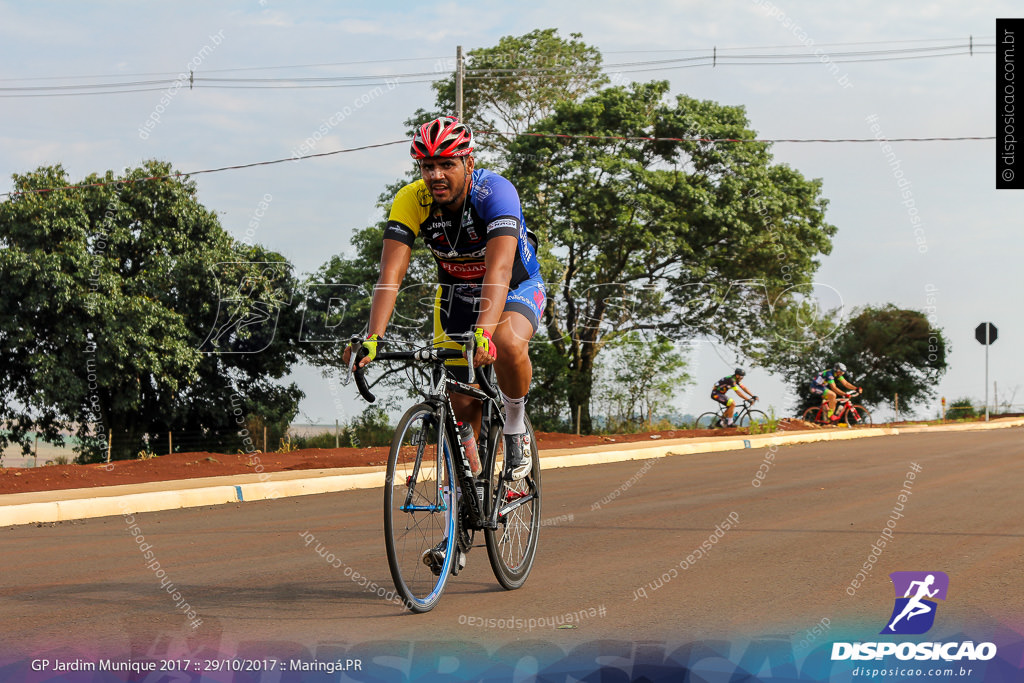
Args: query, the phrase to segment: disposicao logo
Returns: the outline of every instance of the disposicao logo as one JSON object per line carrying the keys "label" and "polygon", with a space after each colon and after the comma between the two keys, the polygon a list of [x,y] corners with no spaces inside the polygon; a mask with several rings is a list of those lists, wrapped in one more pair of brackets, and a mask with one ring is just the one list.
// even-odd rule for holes
{"label": "disposicao logo", "polygon": [[896,597],[893,610],[888,622],[879,634],[895,634],[908,635],[923,634],[932,628],[936,615],[938,600],[946,600],[950,580],[946,573],[939,571],[903,571],[890,573]]}
{"label": "disposicao logo", "polygon": [[[946,600],[949,584],[949,575],[939,571],[907,571],[890,573],[895,592],[894,608],[881,635],[914,635],[923,634],[930,630],[934,624],[938,604],[936,600]],[[847,660],[879,660],[894,655],[898,660],[988,661],[997,655],[997,647],[991,642],[975,643],[971,641],[958,642],[833,642],[831,657],[832,661]]]}

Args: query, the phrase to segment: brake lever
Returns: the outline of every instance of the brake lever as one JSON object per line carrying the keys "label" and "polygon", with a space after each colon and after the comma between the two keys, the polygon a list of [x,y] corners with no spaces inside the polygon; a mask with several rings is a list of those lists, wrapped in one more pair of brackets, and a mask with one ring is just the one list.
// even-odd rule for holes
{"label": "brake lever", "polygon": [[354,370],[358,357],[356,346],[360,341],[357,336],[353,336],[350,340],[349,349],[350,347],[350,359],[347,368],[347,372],[342,382],[342,386],[346,386],[351,382]]}
{"label": "brake lever", "polygon": [[475,335],[472,331],[467,334],[467,341],[464,346],[468,365],[468,384],[474,384],[476,372],[474,367],[475,349]]}

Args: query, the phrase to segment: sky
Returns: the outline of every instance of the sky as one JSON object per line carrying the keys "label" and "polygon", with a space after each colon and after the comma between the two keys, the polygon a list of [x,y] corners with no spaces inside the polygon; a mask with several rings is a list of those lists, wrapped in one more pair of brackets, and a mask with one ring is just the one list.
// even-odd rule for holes
{"label": "sky", "polygon": [[[479,2],[399,3],[239,1],[217,2],[0,3],[0,193],[12,190],[11,175],[60,162],[75,182],[94,172],[122,171],[152,158],[169,162],[179,171],[196,171],[404,140],[404,121],[417,109],[434,105],[429,81],[452,70],[457,45],[467,50],[494,45],[503,36],[556,27],[564,38],[574,32],[602,51],[605,65],[696,56],[714,51],[724,58],[714,65],[640,71],[608,66],[614,83],[667,79],[672,92],[743,107],[761,139],[870,139],[861,143],[775,143],[773,157],[822,182],[828,221],[840,229],[815,278],[824,307],[892,304],[925,312],[951,343],[949,370],[937,387],[939,397],[984,399],[986,350],[973,337],[981,322],[995,323],[1000,337],[989,349],[989,388],[1024,411],[1024,362],[1015,350],[1024,334],[1020,300],[1024,235],[1020,228],[1022,191],[995,190],[995,141],[892,142],[887,149],[879,139],[995,136],[996,72],[993,50],[996,17],[1013,17],[1017,4],[1006,2],[835,3],[729,0],[717,3],[658,0],[630,5],[602,0],[551,2]],[[226,230],[240,240],[258,242],[288,257],[300,277],[313,272],[333,254],[350,254],[351,232],[379,219],[377,195],[409,169],[408,147],[396,144],[373,149],[194,176],[202,204],[216,212]],[[695,414],[714,407],[708,396],[712,382],[746,361],[729,349],[705,340],[679,340],[689,347],[694,385],[678,392],[674,408]],[[295,367],[292,377],[307,394],[296,422],[348,422],[360,410],[353,393],[311,367]],[[315,82],[316,88],[177,87],[174,81],[191,70],[197,79],[374,76],[374,80]],[[779,414],[787,414],[795,399],[780,377],[752,367],[745,383]],[[974,54],[851,62],[838,53],[928,48],[973,44]],[[727,63],[726,55],[816,52],[820,60],[800,65]],[[100,88],[107,92],[70,96],[32,87],[147,82],[151,84]],[[938,414],[938,397],[916,411],[920,416]]]}

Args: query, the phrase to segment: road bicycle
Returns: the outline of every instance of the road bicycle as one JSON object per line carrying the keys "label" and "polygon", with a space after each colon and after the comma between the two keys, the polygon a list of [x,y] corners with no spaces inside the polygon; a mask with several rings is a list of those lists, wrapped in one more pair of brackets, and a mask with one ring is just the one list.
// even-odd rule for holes
{"label": "road bicycle", "polygon": [[[750,409],[755,400],[743,399],[742,404],[733,415],[733,426],[746,428],[752,425],[764,424],[768,422],[769,418],[763,411]],[[724,417],[726,407],[722,406],[719,410],[702,413],[695,421],[695,428],[702,429],[713,429],[725,426]]]}
{"label": "road bicycle", "polygon": [[[459,382],[445,364],[447,360],[474,356],[473,336],[467,336],[465,357],[461,350],[431,346],[402,351],[378,350],[376,360],[407,362],[422,401],[409,408],[398,422],[389,451],[384,492],[384,532],[389,568],[398,594],[409,609],[419,614],[431,610],[439,600],[449,577],[460,573],[478,531],[482,533],[493,573],[501,586],[511,591],[522,586],[530,573],[536,555],[541,518],[541,483],[540,460],[529,419],[526,423],[531,439],[532,468],[525,478],[514,482],[505,471],[504,414],[490,366],[476,372],[470,363],[468,382]],[[453,412],[450,393],[464,394],[482,401],[482,420],[477,446],[481,468],[479,476],[473,476],[470,454],[459,435],[459,424]],[[351,372],[361,395],[371,404],[375,402],[361,368]],[[352,345],[362,352],[361,340],[353,337]],[[352,353],[352,365],[359,355]],[[471,386],[479,378],[479,388]]]}
{"label": "road bicycle", "polygon": [[818,406],[814,406],[805,410],[801,418],[805,421],[821,425],[829,425],[844,421],[850,427],[866,425],[873,425],[870,411],[862,405],[852,403],[851,399],[859,396],[861,392],[851,391],[848,397],[838,397],[835,414],[839,416],[839,420],[831,421],[827,418],[827,411],[824,403]]}

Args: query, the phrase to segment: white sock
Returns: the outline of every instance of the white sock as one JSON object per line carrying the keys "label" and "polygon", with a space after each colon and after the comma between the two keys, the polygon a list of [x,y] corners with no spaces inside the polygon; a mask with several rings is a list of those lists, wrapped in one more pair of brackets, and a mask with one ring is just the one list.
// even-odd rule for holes
{"label": "white sock", "polygon": [[508,435],[522,434],[526,432],[525,419],[525,406],[526,396],[516,399],[512,399],[506,396],[502,392],[501,397],[505,409],[506,419],[504,427],[504,433]]}

